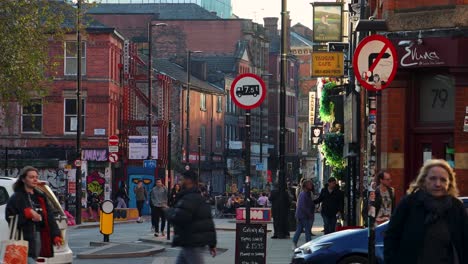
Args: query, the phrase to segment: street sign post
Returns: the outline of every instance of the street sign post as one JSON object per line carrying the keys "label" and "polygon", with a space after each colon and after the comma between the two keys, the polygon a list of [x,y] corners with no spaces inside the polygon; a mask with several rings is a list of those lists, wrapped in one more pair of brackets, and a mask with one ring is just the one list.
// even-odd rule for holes
{"label": "street sign post", "polygon": [[251,162],[250,159],[251,149],[250,145],[251,129],[250,119],[251,115],[250,110],[260,106],[266,97],[266,86],[260,76],[249,73],[238,75],[238,77],[232,82],[230,94],[232,99],[237,106],[246,110],[246,122],[245,157],[245,166],[246,172],[245,181],[246,213],[246,224],[250,224],[250,166]]}
{"label": "street sign post", "polygon": [[110,137],[109,135],[108,144],[110,146],[118,146],[119,142],[119,137],[116,135],[111,135]]}
{"label": "street sign post", "polygon": [[379,35],[373,35],[363,39],[358,45],[354,54],[353,63],[353,67],[356,79],[364,88],[370,91],[379,91],[385,89],[393,80],[396,74],[398,64],[398,60],[396,50],[390,40],[383,36]]}
{"label": "street sign post", "polygon": [[110,153],[108,158],[109,162],[114,163],[116,163],[117,162],[119,158],[118,159],[118,154],[116,153]]}

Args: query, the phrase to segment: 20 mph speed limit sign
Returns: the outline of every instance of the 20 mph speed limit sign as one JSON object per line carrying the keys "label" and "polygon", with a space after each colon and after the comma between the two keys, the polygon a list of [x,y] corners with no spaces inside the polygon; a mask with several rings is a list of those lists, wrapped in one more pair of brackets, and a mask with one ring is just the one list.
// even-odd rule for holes
{"label": "20 mph speed limit sign", "polygon": [[396,50],[390,40],[383,36],[379,35],[373,35],[363,39],[356,49],[353,60],[353,66],[355,75],[358,82],[366,89],[372,91],[379,91],[385,89],[391,82],[394,79],[397,69],[398,62]]}
{"label": "20 mph speed limit sign", "polygon": [[232,99],[235,104],[241,108],[248,110],[255,108],[261,105],[266,95],[266,89],[265,84],[261,78],[258,75],[247,73],[238,76],[233,82],[231,86],[230,94]]}

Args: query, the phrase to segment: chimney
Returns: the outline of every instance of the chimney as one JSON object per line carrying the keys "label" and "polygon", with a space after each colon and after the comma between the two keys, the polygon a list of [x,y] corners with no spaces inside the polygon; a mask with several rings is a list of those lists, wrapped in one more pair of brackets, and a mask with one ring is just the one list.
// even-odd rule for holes
{"label": "chimney", "polygon": [[278,18],[276,17],[265,17],[264,20],[264,24],[266,35],[267,36],[270,38],[274,36],[278,36]]}

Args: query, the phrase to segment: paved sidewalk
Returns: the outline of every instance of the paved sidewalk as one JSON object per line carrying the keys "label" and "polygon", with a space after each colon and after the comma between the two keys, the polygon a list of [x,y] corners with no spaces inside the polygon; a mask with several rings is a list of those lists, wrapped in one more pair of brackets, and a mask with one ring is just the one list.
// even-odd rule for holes
{"label": "paved sidewalk", "polygon": [[[153,255],[154,263],[175,263],[176,252],[169,254],[164,252],[169,250],[171,252],[178,249],[171,248],[170,243],[165,237],[155,237],[150,232],[145,235],[140,237],[141,245],[132,241],[119,241],[119,243],[103,244],[103,246],[88,250],[79,254],[78,258],[120,258],[124,257],[129,258]],[[209,254],[207,249],[205,259],[207,264],[233,264],[235,257],[235,235],[236,223],[234,219],[226,218],[214,220],[217,231],[217,236],[219,252],[217,258],[212,258]],[[292,241],[293,231],[290,232],[291,239],[271,239],[273,227],[273,223],[268,223],[267,228],[268,232],[267,237],[267,263],[270,264],[290,263],[292,256]],[[312,231],[315,237],[322,235],[323,223],[321,216],[317,213]],[[85,228],[92,228],[98,226],[98,223],[85,223],[79,226],[73,227],[78,229]],[[305,235],[302,234],[298,244],[305,244]],[[115,224],[128,224],[135,223],[135,221],[130,221],[126,222],[119,222]],[[147,218],[145,222],[150,221]]]}

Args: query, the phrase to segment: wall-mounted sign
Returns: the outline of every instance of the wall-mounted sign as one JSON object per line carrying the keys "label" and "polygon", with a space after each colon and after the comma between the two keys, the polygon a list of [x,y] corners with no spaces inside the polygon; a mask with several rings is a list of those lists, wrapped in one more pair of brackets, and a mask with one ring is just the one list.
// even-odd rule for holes
{"label": "wall-mounted sign", "polygon": [[314,52],[312,55],[312,77],[340,77],[344,75],[344,52]]}
{"label": "wall-mounted sign", "polygon": [[[129,136],[128,142],[129,144],[129,159],[146,159],[148,156],[148,136]],[[158,157],[158,137],[156,136],[152,136],[152,155],[153,159],[157,159]]]}
{"label": "wall-mounted sign", "polygon": [[310,126],[314,125],[315,121],[315,116],[316,98],[316,92],[309,92],[309,126]]}
{"label": "wall-mounted sign", "polygon": [[312,53],[312,48],[306,48],[300,47],[302,48],[297,48],[293,47],[293,49],[292,47],[290,51],[291,53],[291,54],[300,56],[303,55],[308,55]]}
{"label": "wall-mounted sign", "polygon": [[343,29],[342,20],[342,11],[343,5],[340,3],[326,3],[312,3],[313,7],[313,42],[337,42],[342,41],[342,27]]}
{"label": "wall-mounted sign", "polygon": [[101,135],[105,135],[106,133],[106,129],[102,128],[97,128],[99,129],[94,129],[94,135],[96,136]]}
{"label": "wall-mounted sign", "polygon": [[465,116],[464,121],[464,132],[468,132],[468,116]]}
{"label": "wall-mounted sign", "polygon": [[311,126],[311,141],[312,145],[317,145],[321,143],[322,134],[323,128],[320,126]]}

